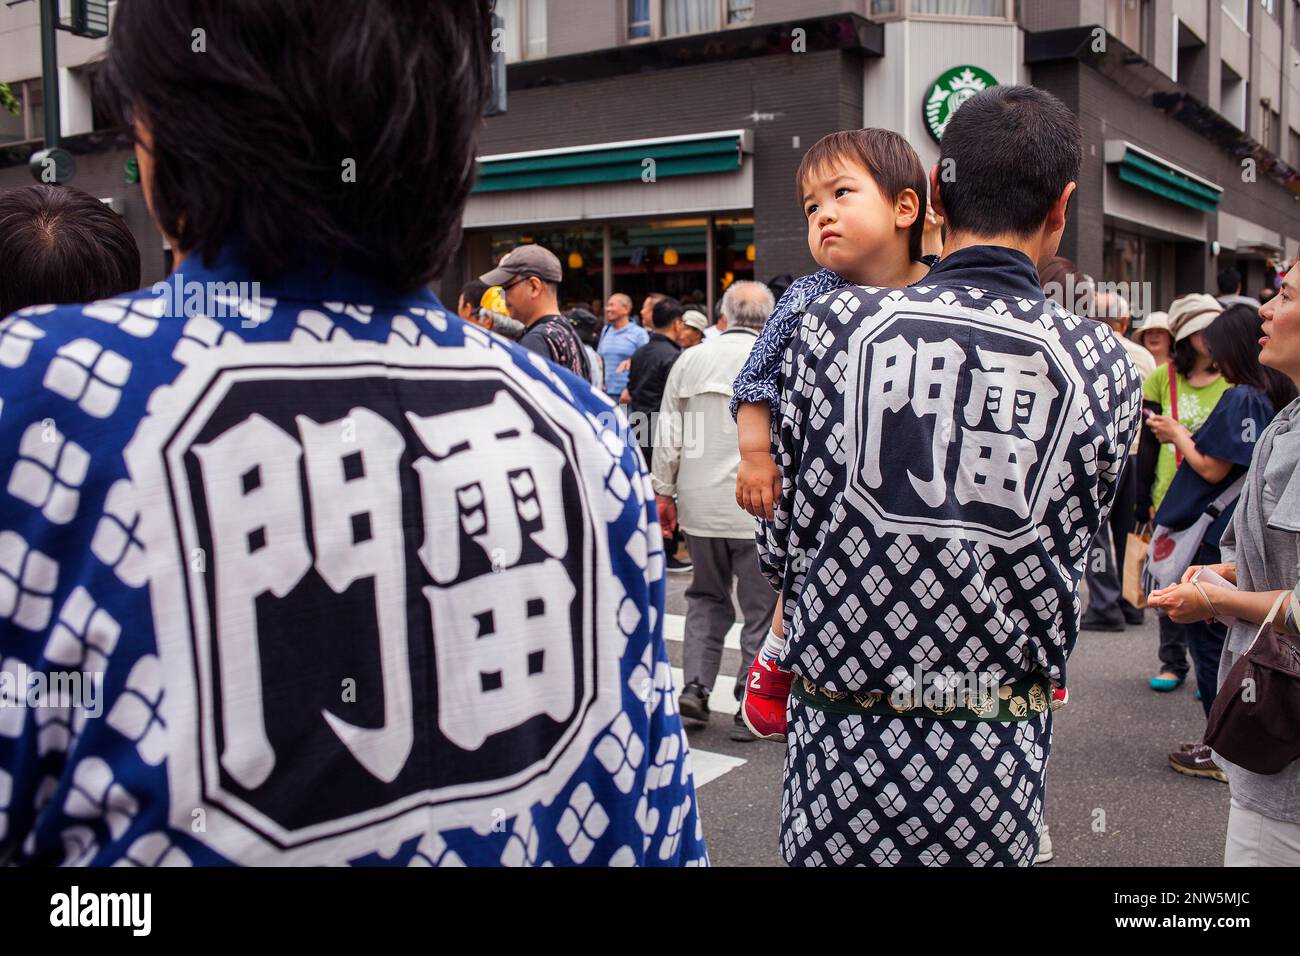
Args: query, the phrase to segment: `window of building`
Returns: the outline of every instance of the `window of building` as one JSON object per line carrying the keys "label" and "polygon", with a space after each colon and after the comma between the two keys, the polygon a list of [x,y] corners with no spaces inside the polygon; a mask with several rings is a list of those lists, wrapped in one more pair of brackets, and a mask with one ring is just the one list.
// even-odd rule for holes
{"label": "window of building", "polygon": [[633,40],[652,37],[651,0],[628,0],[628,38]]}
{"label": "window of building", "polygon": [[0,109],[0,144],[9,144],[44,139],[43,91],[41,79],[9,83],[10,89],[18,105],[18,113],[14,114]]}
{"label": "window of building", "polygon": [[937,16],[1006,18],[1007,14],[1007,4],[1002,0],[910,0],[910,12],[915,15]]}
{"label": "window of building", "polygon": [[1109,33],[1130,49],[1149,57],[1149,46],[1146,40],[1150,15],[1150,0],[1106,0],[1105,19],[1105,27]]}
{"label": "window of building", "polygon": [[1300,169],[1300,134],[1290,127],[1288,130],[1289,138],[1289,151],[1287,159],[1290,165],[1295,169]]}
{"label": "window of building", "polygon": [[495,11],[503,20],[502,40],[507,63],[546,56],[547,34],[547,13],[546,0],[496,0]]}
{"label": "window of building", "polygon": [[1281,23],[1282,17],[1282,5],[1281,0],[1257,0],[1264,11],[1277,22]]}
{"label": "window of building", "polygon": [[871,16],[877,18],[892,17],[900,13],[899,5],[906,0],[871,0],[870,7]]}
{"label": "window of building", "polygon": [[626,0],[627,40],[640,40],[712,32],[728,26],[743,25],[753,22],[756,0]]}

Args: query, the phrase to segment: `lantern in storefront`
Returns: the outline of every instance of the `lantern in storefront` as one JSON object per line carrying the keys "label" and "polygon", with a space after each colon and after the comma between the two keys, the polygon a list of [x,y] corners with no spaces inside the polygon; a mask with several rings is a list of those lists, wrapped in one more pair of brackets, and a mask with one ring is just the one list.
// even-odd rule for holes
{"label": "lantern in storefront", "polygon": [[679,256],[677,250],[673,248],[667,248],[663,254],[663,264],[670,266],[674,266],[678,264],[679,260]]}
{"label": "lantern in storefront", "polygon": [[569,268],[575,270],[583,268],[584,261],[583,257],[579,251],[573,251],[569,253],[567,260]]}
{"label": "lantern in storefront", "polygon": [[748,262],[754,262],[756,257],[756,250],[755,245],[752,243],[747,245],[745,252],[745,257]]}

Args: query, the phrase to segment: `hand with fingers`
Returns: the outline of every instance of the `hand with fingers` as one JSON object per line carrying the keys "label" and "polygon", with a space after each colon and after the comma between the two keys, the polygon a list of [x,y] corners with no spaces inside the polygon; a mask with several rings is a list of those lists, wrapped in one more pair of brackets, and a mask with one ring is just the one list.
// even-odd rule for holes
{"label": "hand with fingers", "polygon": [[741,453],[736,486],[736,500],[738,505],[754,517],[772,520],[774,516],[774,509],[781,492],[781,478],[779,469],[769,453],[762,452]]}

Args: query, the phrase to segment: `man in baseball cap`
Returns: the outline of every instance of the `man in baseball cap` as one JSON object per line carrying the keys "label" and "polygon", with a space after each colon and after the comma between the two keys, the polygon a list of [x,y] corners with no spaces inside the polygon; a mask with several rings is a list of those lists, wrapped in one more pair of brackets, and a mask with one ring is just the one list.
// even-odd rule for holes
{"label": "man in baseball cap", "polygon": [[479,277],[490,286],[501,286],[511,317],[523,323],[526,329],[518,344],[587,380],[590,376],[590,365],[584,348],[572,326],[560,313],[558,302],[558,285],[562,278],[561,264],[554,254],[540,245],[528,244],[517,247],[503,257],[496,268]]}

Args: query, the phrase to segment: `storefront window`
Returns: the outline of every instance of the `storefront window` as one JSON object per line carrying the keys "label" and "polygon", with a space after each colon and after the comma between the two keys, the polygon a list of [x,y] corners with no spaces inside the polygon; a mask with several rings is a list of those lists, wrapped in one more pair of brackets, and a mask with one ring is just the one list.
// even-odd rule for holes
{"label": "storefront window", "polygon": [[[651,291],[665,293],[705,312],[709,303],[710,282],[708,249],[709,219],[703,217],[616,222],[609,225],[611,271],[610,290],[631,296],[637,308]],[[559,295],[562,310],[580,306],[602,315],[605,279],[603,266],[605,227],[586,224],[569,226],[560,225],[475,232],[467,236],[468,276],[476,276],[490,270],[512,247],[533,242],[549,249],[560,259],[564,272]],[[715,303],[732,281],[754,278],[754,225],[751,215],[714,220],[712,298]]]}

